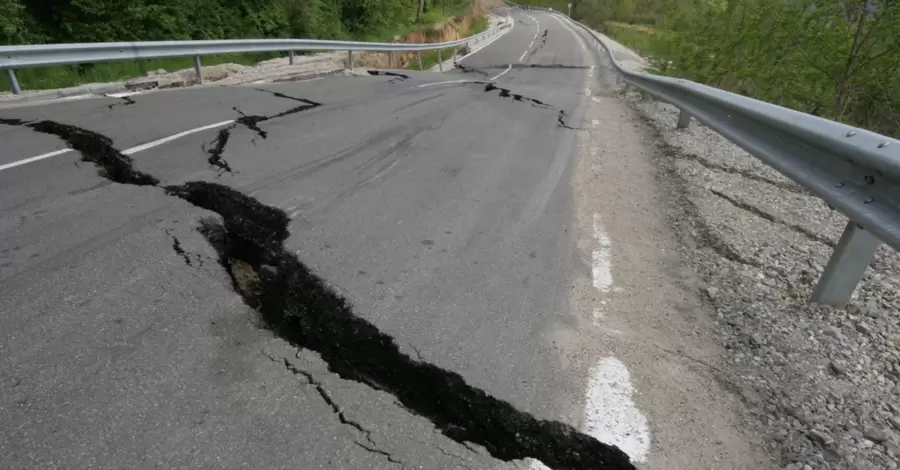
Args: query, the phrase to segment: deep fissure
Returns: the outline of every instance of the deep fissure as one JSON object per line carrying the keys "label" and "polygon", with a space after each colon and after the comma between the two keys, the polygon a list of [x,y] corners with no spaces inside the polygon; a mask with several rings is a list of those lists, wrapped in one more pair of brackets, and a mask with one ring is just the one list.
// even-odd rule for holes
{"label": "deep fissure", "polygon": [[408,75],[396,72],[376,70],[368,70],[367,73],[373,76],[388,76],[395,77],[388,81],[388,83],[395,83],[399,81],[403,81],[410,78]]}
{"label": "deep fissure", "polygon": [[[270,116],[254,115],[247,115],[235,105],[232,109],[240,115],[233,124],[220,130],[213,141],[203,145],[203,151],[210,155],[207,160],[210,165],[218,168],[225,172],[233,173],[232,168],[222,156],[230,139],[231,133],[238,125],[242,125],[255,133],[257,137],[264,139],[268,138],[268,132],[259,127],[260,123],[273,119],[309,110],[320,106],[323,104],[303,98],[299,98],[273,91],[257,88],[255,90],[269,93],[277,97],[299,102],[303,104]],[[255,138],[251,141],[255,143]],[[211,144],[211,148],[206,147]]]}
{"label": "deep fissure", "polygon": [[164,233],[172,240],[172,246],[177,255],[181,257],[188,266],[193,266],[193,265],[188,253],[185,251],[181,245],[180,240],[169,231],[165,229]]}
{"label": "deep fissure", "polygon": [[119,106],[127,106],[135,104],[136,102],[135,100],[128,96],[125,96],[117,98],[121,100],[120,102],[113,103],[109,105],[108,104],[108,109],[112,109]]}
{"label": "deep fissure", "polygon": [[546,109],[557,110],[557,126],[563,128],[573,130],[585,130],[582,128],[574,127],[566,123],[565,120],[568,116],[565,111],[543,102],[537,99],[514,93],[510,89],[499,87],[493,83],[487,83],[484,89],[484,92],[499,90],[499,96],[505,98],[511,98],[516,101],[523,101],[531,103],[534,106]]}
{"label": "deep fissure", "polygon": [[[329,370],[344,379],[358,382],[393,395],[405,409],[432,422],[436,429],[451,439],[466,445],[470,442],[482,446],[495,458],[506,461],[534,458],[555,469],[634,469],[627,455],[616,447],[605,444],[561,422],[541,420],[469,384],[458,374],[412,358],[401,352],[395,340],[367,320],[354,313],[349,302],[338,294],[284,246],[290,221],[284,211],[264,204],[234,189],[217,183],[196,181],[164,187],[165,193],[221,215],[222,222],[201,224],[201,232],[219,254],[219,263],[227,270],[236,291],[248,305],[258,312],[265,326],[292,345],[317,352],[328,365]],[[99,166],[103,176],[123,184],[159,186],[159,180],[132,168],[132,161],[115,148],[108,137],[50,120],[27,125],[36,131],[58,136],[82,154],[82,158]]]}

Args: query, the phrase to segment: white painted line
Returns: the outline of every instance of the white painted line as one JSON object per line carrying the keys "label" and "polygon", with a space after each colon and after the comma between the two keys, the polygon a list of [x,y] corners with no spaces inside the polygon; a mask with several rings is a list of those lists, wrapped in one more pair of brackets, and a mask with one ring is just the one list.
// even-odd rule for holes
{"label": "white painted line", "polygon": [[596,120],[592,120],[592,126],[597,127],[600,123],[600,121],[595,119]]}
{"label": "white painted line", "polygon": [[1,171],[30,163],[63,154],[72,151],[72,149],[66,148],[47,153],[33,157],[3,165],[0,165],[0,171]]}
{"label": "white painted line", "polygon": [[589,88],[585,90],[586,94],[587,97],[591,97],[592,92],[591,91]]}
{"label": "white painted line", "polygon": [[594,97],[592,99],[593,101],[598,103],[602,101],[600,98]]}
{"label": "white painted line", "polygon": [[525,14],[527,16],[535,22],[536,27],[536,31],[531,41],[526,49],[521,56],[518,61],[522,62],[530,49],[532,47],[540,32],[540,28],[539,21],[531,15]]}
{"label": "white painted line", "polygon": [[[169,142],[191,134],[228,125],[234,123],[234,120],[228,120],[188,130],[166,137],[121,151],[124,155],[129,155],[149,149]],[[6,164],[0,166],[0,171],[2,171],[37,161],[64,154],[74,150],[66,148]]]}
{"label": "white painted line", "polygon": [[456,80],[436,82],[423,84],[417,86],[417,88],[421,88],[428,87],[445,84],[466,83],[481,83],[483,84],[488,82],[481,80],[471,80],[463,79],[461,80]]}
{"label": "white painted line", "polygon": [[502,72],[495,76],[489,79],[492,81],[496,80],[496,79],[510,71],[511,69],[512,64],[508,64],[510,65]]}
{"label": "white painted line", "polygon": [[602,359],[591,371],[586,396],[585,423],[587,433],[602,442],[615,445],[628,455],[634,463],[638,463],[646,461],[650,448],[650,433],[647,419],[638,409],[632,398],[634,391],[627,367],[620,361],[611,357]]}
{"label": "white painted line", "polygon": [[611,246],[611,242],[604,229],[599,214],[593,214],[593,226],[594,236],[598,244],[598,248],[592,251],[592,274],[593,286],[601,292],[605,293],[609,292],[612,287],[613,282],[612,271],[612,260],[610,250]]}
{"label": "white painted line", "polygon": [[185,136],[195,133],[224,126],[234,123],[236,120],[228,120],[188,130],[166,137],[130,148],[121,152],[124,154],[129,155],[161,145]]}

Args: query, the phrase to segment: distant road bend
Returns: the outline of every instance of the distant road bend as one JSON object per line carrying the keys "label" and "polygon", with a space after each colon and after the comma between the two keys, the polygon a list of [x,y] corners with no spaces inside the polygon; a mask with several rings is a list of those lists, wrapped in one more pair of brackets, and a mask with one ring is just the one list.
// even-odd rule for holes
{"label": "distant road bend", "polygon": [[[553,16],[535,11],[508,10],[516,27],[445,74],[413,72],[262,85],[187,89],[0,109],[0,286],[0,468],[435,468],[690,468],[699,446],[664,446],[677,434],[679,410],[655,424],[654,410],[669,408],[662,391],[646,390],[647,414],[634,401],[635,389],[661,383],[646,369],[628,371],[614,356],[626,350],[600,341],[625,341],[587,321],[599,296],[613,290],[610,244],[597,222],[585,222],[576,169],[593,137],[584,114],[601,104],[600,54],[587,48],[584,36]],[[597,246],[585,259],[583,239]]]}

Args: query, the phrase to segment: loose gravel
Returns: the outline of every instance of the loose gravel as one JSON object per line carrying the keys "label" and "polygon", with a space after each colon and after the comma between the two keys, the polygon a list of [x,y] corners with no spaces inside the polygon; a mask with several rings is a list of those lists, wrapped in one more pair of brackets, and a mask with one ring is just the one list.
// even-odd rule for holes
{"label": "loose gravel", "polygon": [[900,256],[890,248],[881,247],[848,308],[832,308],[807,303],[811,293],[848,219],[723,137],[694,121],[689,129],[676,129],[678,110],[673,106],[641,98],[641,94],[621,92],[644,122],[648,138],[658,146],[659,183],[670,193],[669,219],[681,242],[681,248],[705,283],[700,287],[715,310],[721,339],[733,366],[723,378],[741,395],[768,438],[769,451],[778,456],[784,469],[896,469],[900,464],[900,297]]}

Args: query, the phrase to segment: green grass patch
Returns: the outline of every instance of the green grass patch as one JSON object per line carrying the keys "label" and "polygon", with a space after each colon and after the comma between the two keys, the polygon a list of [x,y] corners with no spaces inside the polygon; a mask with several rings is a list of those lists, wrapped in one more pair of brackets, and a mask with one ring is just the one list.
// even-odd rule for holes
{"label": "green grass patch", "polygon": [[684,46],[677,32],[672,31],[641,24],[629,24],[608,21],[604,23],[606,34],[616,41],[634,50],[644,57],[648,57],[654,72],[663,73],[673,73],[673,69],[667,62],[677,57],[679,48]]}
{"label": "green grass patch", "polygon": [[[485,17],[481,18],[476,18],[471,24],[469,29],[461,36],[466,37],[478,34],[487,30],[489,25],[488,19]],[[427,70],[438,63],[438,55],[436,51],[430,51],[422,52],[422,66],[423,70]],[[452,57],[454,48],[441,49],[441,59],[446,60]],[[411,70],[419,70],[419,65],[418,60],[413,60],[407,64],[405,68]]]}
{"label": "green grass patch", "polygon": [[[113,82],[143,76],[149,71],[161,69],[171,72],[193,67],[193,57],[175,57],[171,58],[97,63],[22,69],[16,70],[16,75],[22,90],[34,90],[63,88],[89,83]],[[403,24],[365,35],[361,40],[377,42],[389,42],[398,36],[403,36],[413,31],[463,14],[471,7],[471,3],[462,0],[452,6],[448,5],[444,8],[436,8],[429,11],[418,22],[410,20]],[[201,57],[202,65],[207,66],[225,63],[235,63],[243,65],[254,65],[261,61],[287,55],[287,52],[228,54]],[[487,28],[487,19],[475,21],[468,35],[475,34]],[[0,91],[9,91],[10,87],[5,79],[0,78]],[[429,57],[433,65],[437,63],[436,54],[432,52]],[[450,58],[449,53],[444,52],[444,58]],[[423,62],[427,59],[423,55]]]}

